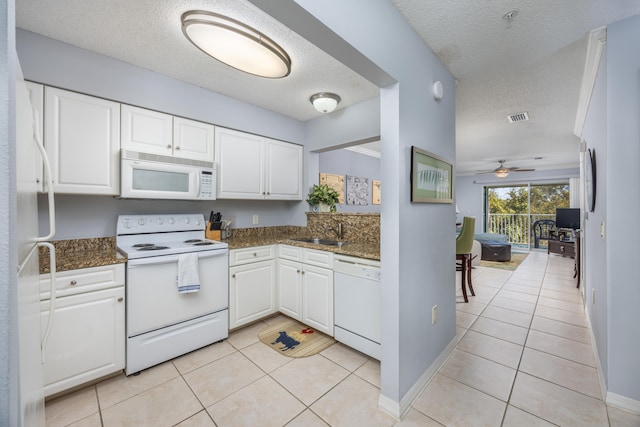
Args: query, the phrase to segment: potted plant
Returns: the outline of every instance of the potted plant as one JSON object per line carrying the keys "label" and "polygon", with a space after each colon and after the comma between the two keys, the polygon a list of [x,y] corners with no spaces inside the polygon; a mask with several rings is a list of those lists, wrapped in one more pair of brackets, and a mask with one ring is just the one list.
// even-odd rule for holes
{"label": "potted plant", "polygon": [[336,212],[336,208],[335,204],[339,201],[339,193],[324,183],[321,185],[314,185],[308,195],[307,202],[312,206],[318,206],[318,212]]}

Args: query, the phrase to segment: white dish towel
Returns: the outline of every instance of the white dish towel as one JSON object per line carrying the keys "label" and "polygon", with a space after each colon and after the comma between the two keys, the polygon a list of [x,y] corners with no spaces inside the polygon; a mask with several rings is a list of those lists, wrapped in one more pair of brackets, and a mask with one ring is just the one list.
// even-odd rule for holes
{"label": "white dish towel", "polygon": [[200,284],[198,266],[198,253],[189,253],[187,254],[180,254],[178,257],[178,271],[176,280],[179,293],[187,293],[198,292],[200,288]]}

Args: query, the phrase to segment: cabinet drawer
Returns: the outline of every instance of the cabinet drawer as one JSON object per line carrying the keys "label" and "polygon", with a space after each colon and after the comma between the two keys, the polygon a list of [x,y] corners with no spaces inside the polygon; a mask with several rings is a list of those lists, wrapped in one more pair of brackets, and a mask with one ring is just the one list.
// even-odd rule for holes
{"label": "cabinet drawer", "polygon": [[288,259],[294,261],[302,261],[302,256],[303,248],[280,244],[278,247],[278,258]]}
{"label": "cabinet drawer", "polygon": [[574,242],[549,241],[549,252],[552,253],[562,254],[563,255],[573,257],[575,256],[575,246]]}
{"label": "cabinet drawer", "polygon": [[303,251],[303,263],[331,269],[333,268],[333,253],[304,248]]}
{"label": "cabinet drawer", "polygon": [[[66,271],[56,273],[56,296],[59,297],[111,288],[125,285],[125,277],[124,264],[110,265]],[[43,300],[50,298],[50,274],[42,274],[40,277],[40,299]]]}
{"label": "cabinet drawer", "polygon": [[231,250],[229,253],[229,266],[241,265],[254,262],[267,260],[275,258],[275,245],[268,245],[270,246],[250,247],[250,248]]}

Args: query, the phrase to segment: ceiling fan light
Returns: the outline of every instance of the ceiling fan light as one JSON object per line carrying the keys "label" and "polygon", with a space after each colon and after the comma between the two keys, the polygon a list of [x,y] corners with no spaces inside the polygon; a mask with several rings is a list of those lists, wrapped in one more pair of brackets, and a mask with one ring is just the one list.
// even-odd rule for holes
{"label": "ceiling fan light", "polygon": [[496,177],[500,178],[504,178],[508,176],[509,174],[509,172],[507,171],[496,171],[495,174]]}
{"label": "ceiling fan light", "polygon": [[291,61],[285,50],[265,35],[251,27],[243,23],[219,14],[205,11],[194,10],[186,12],[181,16],[182,28],[183,33],[189,41],[209,56],[234,68],[258,76],[270,78],[281,78],[287,76],[291,70]]}
{"label": "ceiling fan light", "polygon": [[323,92],[315,94],[310,97],[310,101],[316,110],[322,113],[329,113],[335,110],[337,106],[341,99],[337,94]]}

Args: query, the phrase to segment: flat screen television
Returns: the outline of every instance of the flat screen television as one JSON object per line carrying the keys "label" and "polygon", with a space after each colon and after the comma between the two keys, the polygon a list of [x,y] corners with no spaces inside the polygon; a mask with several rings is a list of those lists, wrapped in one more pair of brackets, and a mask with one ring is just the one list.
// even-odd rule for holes
{"label": "flat screen television", "polygon": [[580,227],[580,208],[556,208],[556,228],[579,229]]}

